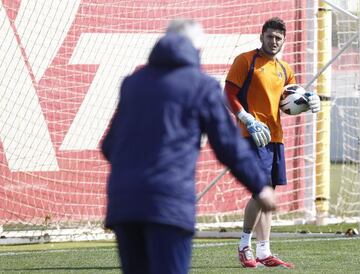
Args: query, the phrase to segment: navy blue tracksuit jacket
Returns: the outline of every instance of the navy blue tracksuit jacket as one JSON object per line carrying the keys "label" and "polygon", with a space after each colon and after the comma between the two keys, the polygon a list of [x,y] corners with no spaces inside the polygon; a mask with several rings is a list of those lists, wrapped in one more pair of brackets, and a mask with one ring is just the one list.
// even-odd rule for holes
{"label": "navy blue tracksuit jacket", "polygon": [[102,152],[112,166],[108,181],[108,202],[105,226],[109,227],[126,222],[152,222],[176,226],[189,231],[194,231],[196,207],[195,182],[195,167],[199,152],[201,134],[206,133],[211,146],[214,150],[218,159],[230,168],[231,172],[253,193],[258,194],[266,183],[266,179],[247,145],[240,135],[240,131],[230,116],[225,106],[221,87],[217,81],[200,70],[199,53],[186,37],[175,34],[167,34],[156,43],[149,57],[148,64],[124,80],[121,87],[118,109],[114,116],[109,130],[102,144]]}

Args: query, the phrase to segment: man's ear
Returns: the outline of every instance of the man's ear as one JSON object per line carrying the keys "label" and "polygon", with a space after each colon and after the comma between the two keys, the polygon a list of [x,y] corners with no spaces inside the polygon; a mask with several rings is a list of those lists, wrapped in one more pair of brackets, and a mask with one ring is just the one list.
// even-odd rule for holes
{"label": "man's ear", "polygon": [[263,43],[263,33],[261,33],[260,36],[260,42]]}

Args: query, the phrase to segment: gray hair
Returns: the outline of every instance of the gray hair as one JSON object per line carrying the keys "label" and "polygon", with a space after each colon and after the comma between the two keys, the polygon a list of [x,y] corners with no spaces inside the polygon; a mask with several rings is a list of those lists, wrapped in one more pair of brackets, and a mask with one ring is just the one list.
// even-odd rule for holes
{"label": "gray hair", "polygon": [[196,49],[200,49],[203,45],[204,39],[204,32],[201,24],[191,19],[175,19],[170,22],[166,30],[166,33],[176,33],[184,36],[190,39],[192,43]]}

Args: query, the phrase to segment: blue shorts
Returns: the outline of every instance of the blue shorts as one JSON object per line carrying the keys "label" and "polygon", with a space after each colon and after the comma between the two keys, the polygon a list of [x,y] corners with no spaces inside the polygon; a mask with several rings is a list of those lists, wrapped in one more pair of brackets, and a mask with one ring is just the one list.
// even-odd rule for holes
{"label": "blue shorts", "polygon": [[260,161],[261,165],[268,176],[269,180],[269,184],[274,187],[277,185],[287,185],[285,160],[284,145],[281,143],[270,143],[264,147],[257,147],[253,140],[250,138],[246,138],[248,141],[252,149],[258,157]]}

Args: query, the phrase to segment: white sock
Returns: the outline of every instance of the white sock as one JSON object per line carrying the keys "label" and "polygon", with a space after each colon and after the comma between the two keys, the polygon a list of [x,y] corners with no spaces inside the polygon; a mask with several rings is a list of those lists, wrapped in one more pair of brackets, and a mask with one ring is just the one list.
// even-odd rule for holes
{"label": "white sock", "polygon": [[239,249],[241,250],[245,248],[245,247],[249,247],[251,250],[251,243],[252,233],[248,233],[242,232],[241,235],[239,243]]}
{"label": "white sock", "polygon": [[270,256],[271,255],[270,246],[270,242],[268,241],[258,241],[256,244],[256,257],[262,260]]}

